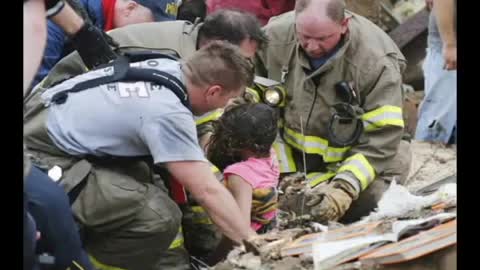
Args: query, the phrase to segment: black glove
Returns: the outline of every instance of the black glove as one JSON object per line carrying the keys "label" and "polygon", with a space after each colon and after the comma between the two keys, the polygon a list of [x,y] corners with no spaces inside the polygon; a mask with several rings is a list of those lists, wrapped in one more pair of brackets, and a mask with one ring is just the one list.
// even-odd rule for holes
{"label": "black glove", "polygon": [[118,47],[118,44],[110,37],[102,31],[93,25],[86,22],[82,28],[71,38],[72,42],[75,48],[78,52],[88,69],[92,69],[102,64],[106,64],[115,59],[116,59],[117,55],[112,50],[111,46]]}

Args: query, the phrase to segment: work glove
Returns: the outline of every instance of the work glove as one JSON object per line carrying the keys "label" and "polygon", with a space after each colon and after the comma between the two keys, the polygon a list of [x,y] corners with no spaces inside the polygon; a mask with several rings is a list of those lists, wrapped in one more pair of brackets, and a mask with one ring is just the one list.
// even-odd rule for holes
{"label": "work glove", "polygon": [[337,221],[342,217],[349,208],[352,202],[357,199],[359,194],[351,184],[344,180],[336,179],[324,185],[319,185],[308,191],[307,190],[305,201],[305,209],[308,209],[314,220],[321,223],[326,223],[329,221]]}
{"label": "work glove", "polygon": [[71,39],[73,44],[75,48],[78,52],[82,59],[88,69],[92,69],[102,64],[106,64],[113,60],[117,58],[117,56],[113,51],[111,47],[118,47],[118,44],[110,37],[101,30],[86,21],[83,26]]}

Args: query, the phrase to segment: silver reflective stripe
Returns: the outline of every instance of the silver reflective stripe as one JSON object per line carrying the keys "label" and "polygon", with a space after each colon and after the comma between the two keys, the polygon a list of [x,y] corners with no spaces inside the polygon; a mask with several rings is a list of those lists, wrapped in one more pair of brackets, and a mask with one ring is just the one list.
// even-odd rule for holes
{"label": "silver reflective stripe", "polygon": [[374,177],[370,172],[366,166],[360,160],[353,158],[345,162],[344,162],[342,166],[340,167],[339,172],[340,173],[344,171],[349,171],[353,173],[358,179],[360,182],[362,190],[363,190],[373,181]]}
{"label": "silver reflective stripe", "polygon": [[303,150],[309,154],[317,154],[321,155],[325,157],[325,161],[329,162],[338,161],[342,160],[345,154],[349,148],[347,148],[342,152],[338,152],[334,151],[326,145],[319,142],[298,141],[300,140],[288,132],[284,132],[284,135],[287,141],[292,141],[295,143],[291,145],[299,150]]}
{"label": "silver reflective stripe", "polygon": [[363,174],[366,178],[369,183],[374,179],[374,175],[372,175],[368,169],[361,161],[354,159],[350,160],[348,162],[349,165],[352,165],[358,168]]}
{"label": "silver reflective stripe", "polygon": [[343,159],[344,156],[346,151],[342,153],[338,152],[334,152],[330,151],[327,150],[326,156],[329,157],[331,157],[335,159],[339,159],[339,160]]}
{"label": "silver reflective stripe", "polygon": [[359,181],[354,175],[347,171],[337,174],[334,178],[334,180],[337,179],[345,180],[347,182],[351,184],[358,193],[362,191],[360,182]]}
{"label": "silver reflective stripe", "polygon": [[310,153],[317,153],[319,152],[315,152],[309,151],[309,148],[318,148],[324,151],[328,148],[328,146],[324,144],[313,142],[308,142],[305,140],[301,140],[297,138],[291,134],[290,135],[288,131],[283,133],[285,134],[284,135],[297,144],[301,147],[304,148],[305,152]]}
{"label": "silver reflective stripe", "polygon": [[268,78],[257,76],[255,76],[254,81],[254,82],[264,86],[269,87],[281,84],[281,83]]}
{"label": "silver reflective stripe", "polygon": [[285,143],[279,139],[277,136],[277,141],[273,142],[273,147],[277,155],[277,158],[279,162],[280,171],[283,173],[290,172],[295,172],[295,169],[290,167],[289,165],[289,161],[286,150]]}

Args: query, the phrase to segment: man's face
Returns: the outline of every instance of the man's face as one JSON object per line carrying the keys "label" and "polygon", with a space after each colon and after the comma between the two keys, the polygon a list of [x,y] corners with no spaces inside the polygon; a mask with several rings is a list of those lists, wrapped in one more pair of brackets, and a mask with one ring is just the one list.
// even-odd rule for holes
{"label": "man's face", "polygon": [[246,58],[253,59],[258,48],[258,43],[254,40],[247,38],[249,39],[246,39],[240,43],[239,47],[242,53]]}
{"label": "man's face", "polygon": [[333,50],[340,41],[343,34],[345,34],[347,30],[348,19],[346,19],[340,23],[336,22],[325,16],[314,17],[309,15],[305,15],[299,14],[296,20],[296,33],[301,46],[307,55],[312,58],[319,58],[327,54]]}
{"label": "man's face", "polygon": [[153,22],[154,18],[151,10],[141,5],[134,1],[121,1],[119,0],[115,2],[114,19],[114,27],[117,28],[132,24],[151,22]]}

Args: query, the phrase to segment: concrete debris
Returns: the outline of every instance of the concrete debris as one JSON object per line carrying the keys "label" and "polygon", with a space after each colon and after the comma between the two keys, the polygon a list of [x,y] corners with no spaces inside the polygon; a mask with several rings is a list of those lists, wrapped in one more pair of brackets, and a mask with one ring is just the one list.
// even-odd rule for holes
{"label": "concrete debris", "polygon": [[411,145],[412,153],[412,163],[406,186],[410,191],[414,191],[423,186],[435,182],[452,175],[456,174],[457,154],[455,146],[446,146],[442,144],[416,141],[412,141]]}
{"label": "concrete debris", "polygon": [[[456,211],[456,184],[444,184],[436,192],[426,196],[417,196],[410,194],[419,188],[438,181],[448,176],[456,174],[456,148],[435,143],[412,141],[411,147],[412,151],[412,163],[406,186],[404,187],[392,184],[401,196],[384,196],[391,199],[396,198],[401,201],[402,209],[401,213],[388,214],[384,205],[385,201],[379,203],[379,210],[371,216],[377,215],[377,220],[381,219],[388,228],[395,219],[409,219],[429,217],[452,208]],[[217,270],[234,270],[238,269],[251,270],[255,269],[264,270],[282,269],[305,270],[310,270],[314,268],[312,257],[307,255],[298,257],[281,257],[280,250],[286,244],[306,234],[336,229],[345,225],[333,222],[327,226],[314,222],[309,215],[297,215],[279,210],[276,228],[267,234],[260,235],[252,241],[250,249],[244,246],[238,247],[231,251],[226,260],[211,268]],[[292,194],[301,194],[305,192],[305,177],[301,173],[286,177],[280,182],[280,191],[283,195]],[[335,267],[335,269],[366,269],[359,263],[349,263]],[[379,212],[383,218],[378,218]],[[427,205],[432,207],[423,207]]]}

